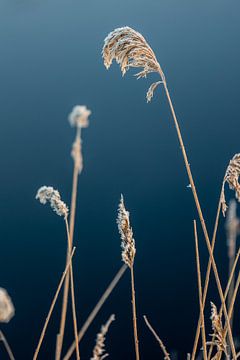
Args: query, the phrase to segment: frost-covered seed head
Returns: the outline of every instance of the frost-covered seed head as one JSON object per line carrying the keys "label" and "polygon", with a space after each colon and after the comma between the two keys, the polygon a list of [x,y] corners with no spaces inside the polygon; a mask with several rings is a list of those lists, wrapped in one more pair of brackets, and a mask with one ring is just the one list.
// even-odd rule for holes
{"label": "frost-covered seed head", "polygon": [[105,353],[105,341],[106,335],[111,324],[115,319],[115,315],[113,313],[108,320],[105,325],[102,325],[101,330],[97,335],[96,342],[96,344],[93,350],[93,355],[91,359],[92,360],[102,360],[108,356],[108,355],[109,354]]}
{"label": "frost-covered seed head", "polygon": [[104,41],[104,44],[102,54],[104,60],[104,64],[107,69],[111,66],[113,60],[115,59],[120,66],[123,76],[130,67],[138,68],[143,68],[140,72],[136,74],[137,78],[146,77],[150,73],[155,72],[160,74],[161,80],[152,84],[147,93],[147,101],[151,101],[154,91],[159,84],[165,81],[165,77],[153,51],[143,36],[138,32],[128,26],[124,27],[118,28],[108,34]]}
{"label": "frost-covered seed head", "polygon": [[9,322],[14,315],[15,314],[15,310],[12,302],[6,290],[2,288],[0,288],[0,322],[7,323]]}
{"label": "frost-covered seed head", "polygon": [[227,208],[224,191],[224,187],[226,182],[228,183],[230,189],[235,191],[235,196],[239,203],[240,201],[240,186],[239,182],[240,170],[240,153],[239,153],[234,155],[234,156],[230,161],[225,174],[223,185],[223,189],[221,197],[221,202],[223,215],[225,216],[225,215]]}
{"label": "frost-covered seed head", "polygon": [[123,262],[129,266],[131,268],[134,263],[135,253],[136,255],[135,241],[133,237],[133,233],[132,229],[130,225],[129,213],[125,208],[123,196],[121,194],[121,197],[118,209],[118,213],[117,222],[118,228],[121,238],[122,258]]}
{"label": "frost-covered seed head", "polygon": [[69,118],[70,125],[73,127],[81,128],[85,128],[88,127],[89,123],[88,118],[90,116],[91,112],[86,106],[82,106],[78,105],[73,108],[71,113],[70,113],[68,118]]}
{"label": "frost-covered seed head", "polygon": [[42,186],[38,191],[36,195],[36,199],[37,199],[41,202],[39,203],[45,204],[49,202],[52,209],[58,214],[56,215],[62,216],[67,219],[68,213],[68,208],[64,202],[61,199],[59,192],[52,187],[50,186]]}

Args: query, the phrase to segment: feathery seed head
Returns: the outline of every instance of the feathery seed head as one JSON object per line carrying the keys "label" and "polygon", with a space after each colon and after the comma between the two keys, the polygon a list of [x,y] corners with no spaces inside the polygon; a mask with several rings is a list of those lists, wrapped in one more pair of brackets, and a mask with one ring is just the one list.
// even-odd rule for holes
{"label": "feathery seed head", "polygon": [[214,332],[214,334],[210,335],[213,337],[212,342],[208,343],[209,345],[212,344],[217,347],[217,351],[220,352],[224,352],[226,356],[227,354],[227,346],[225,338],[224,330],[222,324],[221,315],[218,313],[216,305],[212,302],[211,303],[211,316],[210,318],[212,322],[212,328]]}
{"label": "feathery seed head", "polygon": [[9,296],[6,290],[2,288],[0,288],[0,322],[8,323],[14,315],[15,314],[15,310],[10,297]]}
{"label": "feathery seed head", "polygon": [[153,72],[160,74],[161,80],[152,84],[147,93],[147,102],[151,101],[154,91],[159,84],[165,81],[165,77],[153,51],[144,38],[140,33],[129,27],[122,27],[116,29],[108,34],[104,41],[104,44],[102,54],[104,60],[104,64],[107,69],[111,66],[113,60],[115,59],[120,66],[123,76],[130,67],[139,68],[143,69],[136,75],[138,79],[144,77]]}
{"label": "feathery seed head", "polygon": [[107,352],[106,354],[105,351],[105,341],[106,335],[111,324],[115,319],[115,315],[113,313],[108,320],[105,325],[102,325],[100,333],[97,334],[96,343],[96,344],[93,350],[93,355],[91,359],[92,360],[102,360],[108,356]]}
{"label": "feathery seed head", "polygon": [[71,155],[78,170],[79,175],[80,174],[83,168],[83,162],[82,151],[81,140],[80,136],[77,136],[72,146],[72,148]]}
{"label": "feathery seed head", "polygon": [[78,105],[73,108],[71,113],[69,115],[69,121],[71,126],[74,127],[80,128],[84,128],[88,127],[89,123],[88,118],[90,116],[91,112],[86,106],[82,106]]}
{"label": "feathery seed head", "polygon": [[134,263],[135,253],[136,255],[135,241],[133,237],[133,233],[132,229],[130,225],[129,213],[126,209],[124,203],[123,195],[121,195],[120,204],[119,202],[118,212],[117,223],[122,242],[121,241],[122,254],[122,258],[123,262],[127,264],[131,269]]}
{"label": "feathery seed head", "polygon": [[224,217],[226,212],[227,208],[224,191],[224,187],[226,182],[228,183],[230,189],[235,191],[235,195],[237,200],[240,202],[240,185],[238,179],[239,179],[240,171],[240,153],[239,153],[234,155],[234,156],[230,161],[226,171],[223,183],[223,189],[221,197],[222,210]]}
{"label": "feathery seed head", "polygon": [[43,186],[41,187],[40,187],[36,195],[36,199],[38,199],[39,200],[41,204],[45,204],[49,201],[51,208],[58,214],[56,215],[62,216],[66,219],[68,215],[68,208],[64,202],[61,199],[59,192],[52,187],[48,186]]}

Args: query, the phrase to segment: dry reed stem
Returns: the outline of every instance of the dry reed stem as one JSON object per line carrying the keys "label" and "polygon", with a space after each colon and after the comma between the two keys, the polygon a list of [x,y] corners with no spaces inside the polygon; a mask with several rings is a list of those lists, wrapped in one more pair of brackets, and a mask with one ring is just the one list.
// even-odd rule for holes
{"label": "dry reed stem", "polygon": [[[240,249],[239,249],[235,258],[231,271],[226,288],[224,294],[224,298],[227,299],[227,298],[232,281],[235,271],[237,263],[239,259],[240,253]],[[213,347],[211,344],[208,354],[208,360],[210,360],[213,348]],[[222,313],[223,309],[222,304],[220,308],[219,314],[222,315]]]}
{"label": "dry reed stem", "polygon": [[[129,267],[125,264],[123,264],[103,294],[91,312],[80,330],[78,334],[78,341],[80,342],[85,334],[87,330],[93,321],[105,302],[108,298],[119,281],[127,269]],[[64,360],[69,360],[73,353],[75,348],[75,342],[73,342],[63,359]]]}
{"label": "dry reed stem", "polygon": [[[60,325],[59,333],[57,337],[56,352],[56,357],[55,355],[56,360],[60,360],[63,342],[65,327],[66,322],[67,306],[68,302],[69,284],[69,273],[66,277],[64,285],[64,289],[62,307]],[[76,209],[77,195],[78,179],[79,173],[80,175],[79,168],[79,164],[76,156],[74,159],[73,177],[72,186],[71,207],[70,212],[70,245],[72,249],[74,231],[75,219]],[[80,141],[81,143],[81,129],[78,125],[77,129],[75,142]],[[68,256],[67,254],[66,259],[67,263]]]}
{"label": "dry reed stem", "polygon": [[66,275],[68,271],[71,264],[71,261],[74,254],[76,248],[74,247],[73,249],[67,265],[68,266],[66,266],[61,278],[57,289],[53,299],[47,316],[44,324],[43,329],[41,333],[40,338],[33,357],[33,360],[36,360],[38,356],[40,348],[44,338],[47,327],[53,311],[55,305],[62,286]]}
{"label": "dry reed stem", "polygon": [[13,353],[9,345],[7,340],[2,331],[0,331],[0,341],[2,341],[6,350],[7,353],[10,359],[11,360],[15,360]]}
{"label": "dry reed stem", "polygon": [[164,344],[160,338],[151,325],[148,320],[146,316],[144,315],[143,317],[146,324],[149,329],[152,333],[159,344],[161,349],[162,349],[164,355],[164,359],[167,360],[171,360],[170,358],[170,354],[168,353]]}
{"label": "dry reed stem", "polygon": [[232,335],[230,323],[228,317],[225,301],[219,276],[216,263],[213,255],[211,243],[210,242],[208,233],[203,215],[195,186],[191,171],[186,152],[183,141],[178,123],[172,103],[167,87],[166,82],[164,82],[164,86],[165,90],[173,117],[182,152],[185,164],[189,179],[193,195],[198,213],[202,228],[206,242],[207,248],[209,253],[216,282],[221,302],[222,302],[225,319],[226,320],[229,332],[229,338],[231,349],[233,355],[233,359],[235,360],[236,354],[234,343]]}
{"label": "dry reed stem", "polygon": [[[240,271],[239,273],[236,281],[235,288],[233,294],[233,296],[231,300],[230,308],[229,309],[229,318],[231,318],[233,313],[234,306],[236,298],[240,283]],[[228,329],[226,325],[225,324],[224,332],[224,336],[226,336],[228,331]]]}
{"label": "dry reed stem", "polygon": [[204,315],[202,299],[202,294],[201,275],[200,260],[199,255],[198,238],[197,229],[196,220],[194,220],[194,232],[195,242],[196,260],[197,270],[198,286],[199,306],[201,321],[202,344],[203,346],[203,356],[204,360],[207,360],[206,338]]}
{"label": "dry reed stem", "polygon": [[139,350],[139,344],[137,327],[137,323],[136,308],[135,292],[134,277],[134,273],[133,264],[130,269],[131,271],[131,283],[132,301],[133,320],[134,337],[135,345],[136,360],[138,360],[140,359]]}
{"label": "dry reed stem", "polygon": [[[72,264],[72,262],[71,261],[70,268],[70,287],[71,291],[72,309],[73,323],[75,340],[76,346],[76,354],[77,360],[80,360],[79,346],[78,339],[78,332],[77,323],[76,310],[75,299],[74,282]],[[66,229],[68,241],[68,257],[70,257],[71,248],[72,248],[70,240],[70,236],[68,222],[66,218],[65,221]]]}
{"label": "dry reed stem", "polygon": [[[220,280],[215,260],[212,251],[208,233],[202,211],[195,186],[187,156],[179,125],[172,102],[167,86],[166,80],[162,70],[158,62],[157,61],[154,53],[141,34],[130,28],[123,28],[119,29],[116,29],[116,33],[112,32],[105,40],[103,51],[104,62],[107,69],[111,64],[112,60],[115,58],[117,62],[121,65],[122,73],[130,67],[143,67],[143,71],[138,74],[141,77],[145,76],[150,72],[155,72],[159,73],[165,91],[172,115],[179,142],[188,176],[192,191],[201,224],[213,269],[220,298],[223,305],[224,315],[228,324],[230,343],[234,360],[236,359],[236,354],[226,307]],[[127,47],[131,49],[126,51],[124,47],[124,39]],[[147,99],[151,100],[152,94]]]}

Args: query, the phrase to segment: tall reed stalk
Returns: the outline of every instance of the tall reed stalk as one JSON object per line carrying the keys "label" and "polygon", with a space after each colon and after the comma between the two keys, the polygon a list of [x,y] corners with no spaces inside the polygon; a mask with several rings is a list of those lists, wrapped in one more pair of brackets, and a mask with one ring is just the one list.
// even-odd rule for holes
{"label": "tall reed stalk", "polygon": [[[83,168],[83,164],[81,148],[81,129],[88,127],[88,118],[91,113],[85,106],[75,106],[69,116],[69,121],[72,126],[76,127],[76,137],[72,147],[72,153],[71,153],[74,163],[73,171],[72,188],[71,202],[70,215],[70,222],[69,239],[70,249],[72,249],[73,243],[75,220],[77,198],[78,184],[78,178]],[[61,315],[59,332],[57,336],[56,351],[56,360],[60,360],[62,349],[65,329],[67,310],[68,301],[69,285],[69,274],[67,274],[64,285],[64,288],[62,306]],[[67,250],[66,263],[68,260],[68,252]]]}
{"label": "tall reed stalk", "polygon": [[119,62],[123,76],[130,67],[144,68],[137,74],[138,78],[146,77],[149,73],[154,72],[158,73],[160,77],[160,81],[152,84],[147,93],[147,100],[150,101],[158,84],[163,84],[164,89],[168,102],[182,153],[184,162],[188,176],[194,199],[209,254],[220,298],[223,305],[224,316],[228,327],[229,333],[230,344],[234,360],[236,359],[236,354],[228,315],[221,284],[209,237],[202,211],[198,197],[195,185],[189,163],[181,132],[172,102],[165,77],[160,65],[157,60],[155,54],[142,35],[129,27],[117,28],[109,34],[104,41],[104,46],[102,52],[105,66],[109,68],[115,58],[118,64]]}

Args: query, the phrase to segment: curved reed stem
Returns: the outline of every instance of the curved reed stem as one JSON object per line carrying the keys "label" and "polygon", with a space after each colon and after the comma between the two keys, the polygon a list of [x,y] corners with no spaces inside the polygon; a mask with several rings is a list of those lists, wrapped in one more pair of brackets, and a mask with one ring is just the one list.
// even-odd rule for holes
{"label": "curved reed stem", "polygon": [[67,273],[71,264],[72,258],[74,254],[76,248],[74,247],[70,256],[67,264],[61,278],[57,289],[52,302],[45,322],[40,337],[38,344],[33,357],[33,360],[36,360],[38,356],[40,349],[42,343],[44,338],[47,327],[53,311],[55,305],[62,286]]}
{"label": "curved reed stem", "polygon": [[[85,334],[87,330],[100,310],[107,299],[125,272],[127,268],[128,268],[126,264],[123,264],[109,285],[97,303],[94,308],[89,315],[78,334],[78,341],[80,342]],[[76,344],[73,342],[63,359],[64,360],[69,360],[73,353],[75,349]]]}
{"label": "curved reed stem", "polygon": [[166,349],[166,348],[162,341],[157,334],[149,322],[146,316],[144,315],[143,317],[146,324],[149,329],[152,333],[159,344],[161,349],[162,349],[162,351],[164,355],[164,359],[166,360],[170,360],[170,356]]}
{"label": "curved reed stem", "polygon": [[196,259],[197,269],[198,285],[199,303],[201,322],[202,343],[203,349],[203,356],[204,360],[207,360],[206,338],[205,328],[204,313],[202,299],[202,294],[201,275],[200,260],[199,256],[198,237],[197,231],[196,220],[194,220],[194,231],[195,243]]}
{"label": "curved reed stem", "polygon": [[[64,285],[63,299],[62,304],[61,316],[59,333],[57,337],[56,352],[56,357],[55,355],[56,360],[60,360],[63,342],[65,327],[68,301],[69,285],[69,274],[67,274]],[[70,248],[72,248],[74,231],[75,221],[77,194],[78,180],[79,170],[76,161],[74,163],[73,175],[72,190],[71,202],[70,217]],[[80,141],[80,130],[81,130],[78,126],[77,131],[76,138],[75,142],[78,138]],[[66,261],[67,262],[68,260],[68,252],[67,250]]]}
{"label": "curved reed stem", "polygon": [[13,353],[9,345],[7,340],[2,331],[0,331],[0,341],[2,341],[9,357],[10,359],[11,360],[15,360]]}
{"label": "curved reed stem", "polygon": [[[171,99],[167,86],[165,79],[163,83],[165,91],[168,101],[174,122],[182,153],[189,180],[191,187],[196,206],[199,217],[204,235],[206,242],[207,247],[210,257],[217,286],[220,298],[223,305],[223,310],[225,318],[228,328],[230,345],[234,360],[236,359],[236,353],[232,335],[231,328],[229,320],[226,306],[223,293],[219,276],[216,263],[213,254],[210,242],[208,233],[203,215],[199,201],[194,181],[192,175],[186,152],[181,133],[180,129],[175,112]],[[161,77],[161,72],[160,75]]]}

